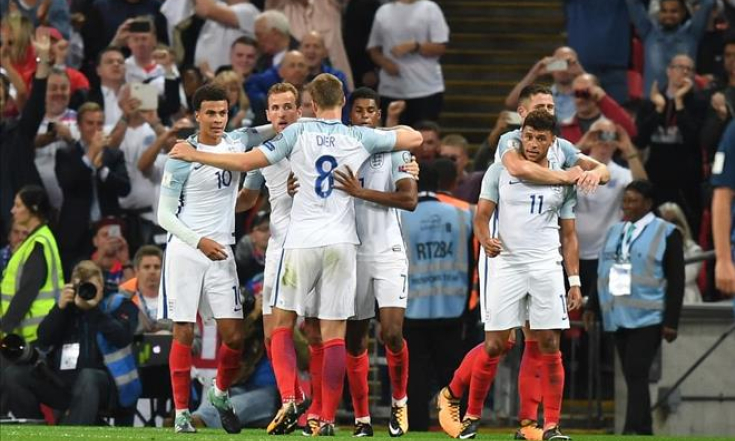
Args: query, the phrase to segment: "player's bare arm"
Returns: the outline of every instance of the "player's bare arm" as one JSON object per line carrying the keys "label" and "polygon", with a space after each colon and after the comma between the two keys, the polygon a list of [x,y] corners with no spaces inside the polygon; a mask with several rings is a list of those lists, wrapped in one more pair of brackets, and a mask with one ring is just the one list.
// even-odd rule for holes
{"label": "player's bare arm", "polygon": [[730,296],[735,295],[735,266],[732,259],[732,251],[730,241],[730,235],[732,223],[731,206],[735,197],[735,191],[727,187],[719,187],[714,190],[712,206],[714,248],[716,253],[715,276],[715,281],[717,289],[723,293]]}
{"label": "player's bare arm", "polygon": [[244,188],[238,193],[235,209],[236,214],[237,213],[246,211],[253,207],[256,203],[260,192],[261,191]]}
{"label": "player's bare arm", "polygon": [[566,170],[551,170],[525,158],[516,149],[510,149],[502,155],[502,164],[507,169],[510,174],[523,180],[541,184],[554,185],[571,185],[577,183],[578,179],[583,175],[584,170],[578,165]]}
{"label": "player's bare arm", "polygon": [[354,197],[379,204],[385,206],[410,211],[414,211],[418,201],[418,195],[417,186],[415,180],[411,178],[402,179],[396,183],[396,192],[385,192],[364,188],[358,178],[347,165],[346,171],[334,170],[334,179],[340,185],[335,185],[335,189],[341,190]]}
{"label": "player's bare arm", "polygon": [[196,162],[226,170],[247,172],[270,165],[265,155],[258,148],[245,153],[223,153],[221,154],[199,151],[195,149],[187,142],[181,142],[176,144],[169,154],[171,158],[177,159],[188,162]]}
{"label": "player's bare arm", "polygon": [[502,250],[501,240],[491,237],[489,226],[491,217],[495,211],[497,204],[493,201],[480,198],[477,207],[473,221],[473,228],[475,236],[477,237],[487,256],[492,258],[498,256]]}
{"label": "player's bare arm", "polygon": [[[569,279],[575,278],[579,279],[579,249],[575,223],[575,219],[560,219],[560,228],[562,252],[566,272]],[[570,286],[567,302],[569,310],[575,310],[581,307],[582,303],[582,298],[580,286]]]}
{"label": "player's bare arm", "polygon": [[584,154],[580,154],[579,160],[574,164],[584,170],[577,182],[578,188],[584,192],[589,193],[594,192],[601,183],[603,185],[609,182],[610,174],[606,165]]}
{"label": "player's bare arm", "polygon": [[376,129],[381,130],[396,131],[396,142],[393,150],[412,150],[419,147],[423,142],[423,138],[420,132],[408,126],[395,126],[397,127],[383,128]]}

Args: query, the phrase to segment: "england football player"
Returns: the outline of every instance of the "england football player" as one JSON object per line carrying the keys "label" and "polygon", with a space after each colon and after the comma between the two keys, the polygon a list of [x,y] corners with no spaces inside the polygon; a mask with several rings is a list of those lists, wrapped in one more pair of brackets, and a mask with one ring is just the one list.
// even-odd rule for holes
{"label": "england football player", "polygon": [[[356,231],[353,199],[344,192],[334,191],[334,172],[337,167],[346,166],[356,170],[373,153],[418,147],[422,141],[420,133],[404,126],[386,132],[359,127],[346,127],[339,122],[344,100],[341,81],[329,74],[320,74],[309,85],[317,120],[294,123],[275,138],[256,150],[242,154],[216,155],[194,150],[182,143],[176,145],[170,154],[174,157],[230,169],[245,171],[266,166],[288,157],[293,171],[303,188],[294,197],[291,220],[284,244],[272,301],[274,328],[272,336],[272,352],[277,381],[284,404],[269,430],[290,424],[297,414],[294,389],[296,370],[292,331],[297,314],[304,315],[306,306],[313,306],[320,321],[325,360],[323,373],[321,426],[317,433],[321,435],[333,435],[336,409],[341,398],[346,356],[344,340],[346,319],[354,314],[356,257],[356,246],[359,242]],[[308,296],[313,288],[316,295]]]}
{"label": "england football player", "polygon": [[733,222],[735,210],[735,123],[731,122],[724,133],[712,167],[712,184],[715,188],[713,196],[712,208],[714,245],[716,254],[715,279],[717,289],[726,295],[731,296],[735,295],[735,266],[733,262],[735,258],[735,222]]}
{"label": "england football player", "polygon": [[[245,211],[255,206],[263,186],[267,186],[271,211],[270,222],[271,235],[266,252],[264,277],[262,294],[263,319],[266,353],[271,361],[271,336],[273,328],[272,313],[270,302],[276,278],[277,267],[286,233],[288,229],[293,199],[287,194],[287,182],[291,169],[289,161],[285,159],[270,166],[248,173],[238,196],[236,212]],[[299,91],[290,83],[277,83],[269,89],[266,100],[266,117],[277,135],[302,116]],[[297,380],[294,386],[298,406],[302,404],[304,395]],[[318,407],[320,400],[314,397],[312,403]],[[285,431],[290,431],[293,427],[286,427]]]}
{"label": "england football player", "polygon": [[[417,203],[417,187],[414,178],[403,171],[403,167],[413,161],[409,152],[375,153],[363,164],[356,176],[349,171],[335,171],[336,188],[355,197],[356,227],[361,243],[357,250],[357,287],[355,316],[347,322],[347,374],[354,410],[355,424],[353,435],[357,437],[373,436],[368,399],[368,378],[369,362],[367,343],[370,320],[375,316],[375,302],[378,302],[381,338],[385,345],[388,370],[392,388],[392,402],[389,432],[391,436],[401,436],[408,431],[407,391],[408,375],[408,348],[402,333],[404,312],[407,304],[407,258],[401,231],[399,209],[413,211]],[[381,121],[380,98],[376,92],[368,88],[359,88],[351,95],[350,119],[353,126],[377,127]]]}
{"label": "england football player", "polygon": [[[581,303],[581,294],[578,283],[570,283],[568,306],[565,292],[559,247],[560,228],[563,260],[571,282],[578,280],[578,249],[574,222],[575,188],[566,186],[533,184],[519,179],[504,168],[501,163],[495,163],[485,175],[474,223],[475,232],[486,254],[480,262],[481,311],[486,333],[484,347],[467,355],[473,359],[468,409],[460,426],[442,424],[450,435],[462,438],[472,438],[476,432],[483,404],[511,331],[523,325],[527,317],[538,339],[542,362],[541,377],[545,422],[542,438],[546,440],[567,440],[558,427],[563,389],[564,374],[559,345],[560,331],[569,327],[567,311],[577,309]],[[546,111],[532,111],[524,120],[519,151],[523,157],[546,169],[559,170],[562,164],[547,154],[554,141],[555,118]],[[461,397],[468,381],[455,378],[462,373],[459,368],[448,390],[454,397]],[[491,217],[498,237],[491,235]]]}
{"label": "england football player", "polygon": [[[238,173],[202,164],[193,164],[170,158],[166,163],[162,181],[157,221],[170,233],[162,272],[161,295],[163,300],[159,303],[158,318],[173,320],[173,341],[169,359],[173,394],[176,413],[175,432],[195,432],[188,409],[192,358],[191,349],[197,312],[205,318],[215,318],[222,341],[218,356],[217,376],[214,385],[208,392],[208,398],[219,413],[225,430],[230,433],[240,433],[240,423],[229,401],[227,389],[239,370],[242,348],[242,323],[243,315],[233,254],[230,246],[234,244],[234,211],[237,194]],[[249,129],[228,134],[224,132],[228,113],[227,92],[219,86],[207,85],[197,90],[193,97],[193,104],[200,131],[193,140],[199,150],[218,155],[224,152],[237,152],[262,143],[273,135],[272,130]]]}

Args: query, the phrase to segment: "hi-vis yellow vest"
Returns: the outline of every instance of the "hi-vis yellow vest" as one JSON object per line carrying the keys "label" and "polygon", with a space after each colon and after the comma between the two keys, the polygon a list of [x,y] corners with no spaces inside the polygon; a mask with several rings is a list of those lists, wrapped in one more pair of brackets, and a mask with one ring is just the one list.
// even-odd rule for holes
{"label": "hi-vis yellow vest", "polygon": [[62,266],[56,241],[48,226],[44,225],[37,229],[27,237],[12,256],[4,271],[0,285],[0,320],[7,310],[14,295],[18,289],[26,261],[38,242],[43,246],[47,269],[45,281],[28,312],[14,332],[22,336],[28,343],[37,340],[37,330],[40,323],[56,302],[64,285]]}

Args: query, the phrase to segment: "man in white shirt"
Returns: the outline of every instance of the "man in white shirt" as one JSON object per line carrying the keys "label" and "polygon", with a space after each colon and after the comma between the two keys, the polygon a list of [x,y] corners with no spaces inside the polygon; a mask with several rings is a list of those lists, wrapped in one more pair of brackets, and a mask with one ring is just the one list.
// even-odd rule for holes
{"label": "man in white shirt", "polygon": [[206,20],[199,34],[195,51],[194,62],[197,67],[205,62],[214,73],[221,66],[229,64],[229,55],[230,47],[237,38],[244,35],[253,37],[255,18],[260,11],[246,0],[195,0],[195,6],[196,15]]}
{"label": "man in white shirt", "polygon": [[[281,257],[275,291],[272,301],[274,326],[272,341],[273,362],[283,406],[268,429],[271,434],[292,423],[297,414],[294,388],[296,369],[292,332],[297,315],[305,315],[306,309],[313,310],[320,321],[325,361],[323,375],[321,425],[317,434],[324,436],[333,435],[336,410],[341,399],[346,357],[344,338],[347,318],[354,314],[356,251],[357,237],[352,197],[335,189],[333,171],[342,164],[356,170],[374,152],[419,147],[421,135],[412,129],[402,127],[392,131],[381,132],[360,127],[346,127],[340,122],[344,98],[341,81],[329,74],[321,74],[310,85],[314,109],[318,119],[294,123],[275,138],[256,150],[243,154],[207,154],[180,143],[171,152],[172,157],[230,169],[245,171],[263,167],[288,157],[295,175],[303,190],[295,194],[289,227]],[[312,289],[316,290],[314,296],[308,296]]]}
{"label": "man in white shirt", "polygon": [[[125,59],[121,49],[114,47],[108,47],[100,53],[96,71],[100,79],[100,83],[99,90],[95,90],[91,91],[90,98],[99,103],[104,110],[105,118],[105,132],[109,134],[123,115],[123,112],[119,106],[120,93],[125,81],[126,70],[125,67]],[[93,99],[96,93],[101,94],[101,99]]]}

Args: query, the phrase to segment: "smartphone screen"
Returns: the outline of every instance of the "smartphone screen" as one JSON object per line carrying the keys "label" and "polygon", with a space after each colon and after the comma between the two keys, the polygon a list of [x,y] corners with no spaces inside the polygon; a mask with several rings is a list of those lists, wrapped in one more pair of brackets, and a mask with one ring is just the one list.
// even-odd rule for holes
{"label": "smartphone screen", "polygon": [[108,229],[108,237],[120,237],[121,235],[121,230],[120,225],[110,225]]}
{"label": "smartphone screen", "polygon": [[147,33],[151,31],[151,27],[149,22],[145,21],[133,21],[129,26],[128,28],[129,32],[136,33]]}

